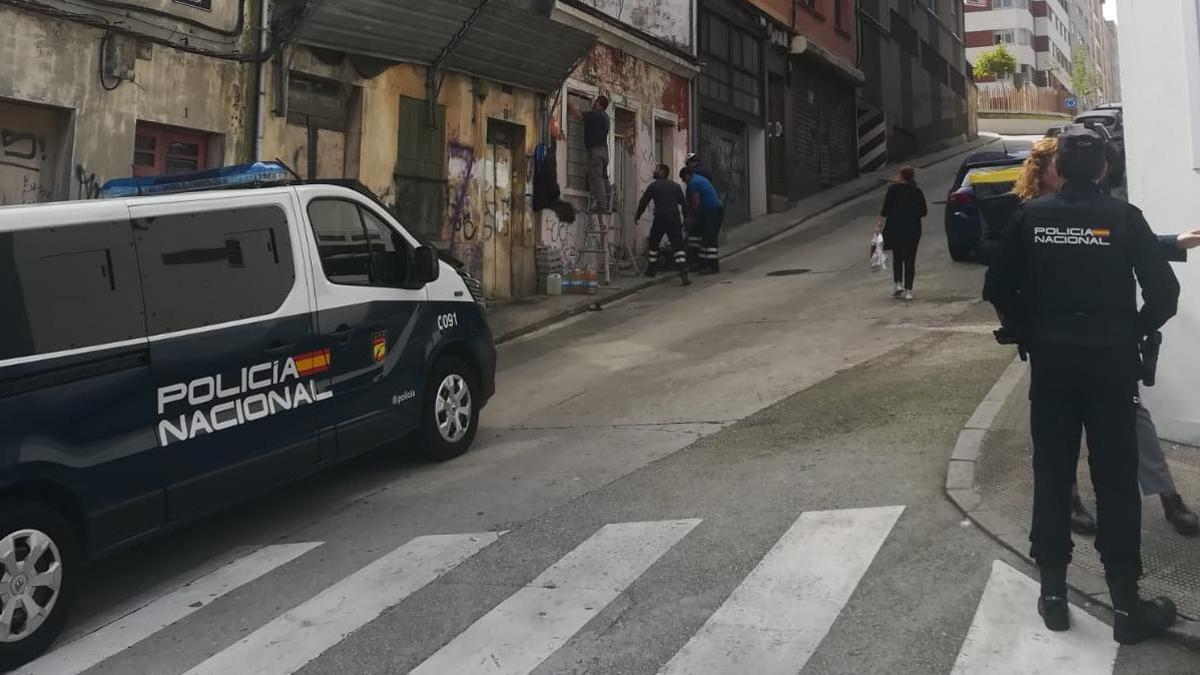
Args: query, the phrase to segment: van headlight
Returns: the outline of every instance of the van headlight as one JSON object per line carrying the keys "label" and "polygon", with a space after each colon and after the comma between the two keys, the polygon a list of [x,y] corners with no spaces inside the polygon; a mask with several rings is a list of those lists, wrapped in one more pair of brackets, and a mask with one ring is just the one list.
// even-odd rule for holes
{"label": "van headlight", "polygon": [[458,273],[467,287],[474,301],[482,307],[486,309],[486,304],[482,290],[482,283],[477,279],[464,268],[457,269]]}

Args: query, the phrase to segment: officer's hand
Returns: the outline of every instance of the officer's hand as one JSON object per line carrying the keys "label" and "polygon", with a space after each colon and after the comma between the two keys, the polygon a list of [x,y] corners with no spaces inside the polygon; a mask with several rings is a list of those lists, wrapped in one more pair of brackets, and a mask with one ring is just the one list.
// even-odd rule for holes
{"label": "officer's hand", "polygon": [[1178,235],[1176,243],[1178,248],[1182,250],[1187,250],[1200,247],[1200,227],[1191,231]]}

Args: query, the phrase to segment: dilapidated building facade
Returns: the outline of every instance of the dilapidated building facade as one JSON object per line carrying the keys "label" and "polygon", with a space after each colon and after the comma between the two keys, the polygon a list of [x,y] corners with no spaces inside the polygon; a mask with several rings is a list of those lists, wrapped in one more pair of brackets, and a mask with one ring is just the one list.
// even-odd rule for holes
{"label": "dilapidated building facade", "polygon": [[369,0],[126,0],[121,4],[100,0],[25,0],[0,3],[0,150],[0,204],[94,197],[105,179],[196,170],[261,159],[282,161],[302,178],[356,178],[380,198],[408,229],[462,259],[494,299],[529,295],[536,290],[535,250],[540,224],[529,204],[532,155],[549,133],[549,101],[595,41],[595,35],[551,20],[554,2],[541,0],[424,0],[420,3],[382,3]]}
{"label": "dilapidated building facade", "polygon": [[[581,208],[587,207],[587,197],[582,123],[571,111],[588,110],[596,96],[605,95],[611,100],[610,176],[614,187],[614,237],[621,237],[628,250],[638,253],[645,252],[651,217],[634,223],[637,201],[652,179],[655,166],[662,162],[678,172],[692,141],[690,84],[697,70],[693,46],[694,0],[563,0],[555,10],[555,20],[596,35],[598,40],[570,75],[560,91],[552,113],[557,134],[559,179],[565,198]],[[582,253],[596,245],[587,241],[588,220],[579,217],[573,224],[560,221],[554,213],[546,211],[542,221],[542,239],[566,267],[597,264]]]}
{"label": "dilapidated building facade", "polygon": [[549,17],[553,3],[524,0],[488,0],[473,6],[451,0],[391,5],[385,13],[371,0],[320,3],[286,0],[279,8],[298,17],[293,43],[271,62],[267,96],[272,109],[264,128],[262,158],[281,157],[303,175],[318,177],[342,176],[359,180],[384,201],[408,229],[460,258],[481,281],[490,298],[522,297],[536,292],[535,246],[539,240],[539,222],[529,203],[534,149],[548,134],[549,99],[595,40],[592,34],[557,23]]}
{"label": "dilapidated building facade", "polygon": [[255,114],[254,98],[258,53],[256,2],[128,0],[121,4],[80,0],[71,3],[31,0],[0,6],[0,205],[93,197],[104,179],[213,167],[248,158],[252,152]]}

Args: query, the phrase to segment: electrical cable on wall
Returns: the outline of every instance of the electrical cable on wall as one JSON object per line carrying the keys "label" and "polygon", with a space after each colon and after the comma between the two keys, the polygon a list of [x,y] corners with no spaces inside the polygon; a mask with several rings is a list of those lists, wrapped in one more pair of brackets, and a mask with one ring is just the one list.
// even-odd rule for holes
{"label": "electrical cable on wall", "polygon": [[112,31],[106,31],[102,37],[100,42],[99,67],[99,81],[102,88],[106,91],[114,91],[121,85],[123,78],[117,76],[115,84],[110,86],[105,82],[108,53],[108,46],[112,35]]}

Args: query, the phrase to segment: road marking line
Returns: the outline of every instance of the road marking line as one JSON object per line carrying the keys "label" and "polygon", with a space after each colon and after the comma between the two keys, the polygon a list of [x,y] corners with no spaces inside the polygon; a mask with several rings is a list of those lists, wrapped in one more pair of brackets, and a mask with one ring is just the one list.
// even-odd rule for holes
{"label": "road marking line", "polygon": [[1070,614],[1071,630],[1064,632],[1053,632],[1046,629],[1036,609],[1039,587],[1035,581],[1001,561],[996,561],[953,669],[952,675],[999,675],[1005,673],[1021,673],[1025,675],[1058,675],[1069,671],[1073,675],[1112,674],[1118,652],[1118,644],[1113,641],[1110,627],[1094,617],[1072,606]]}
{"label": "road marking line", "polygon": [[257,675],[288,674],[295,672],[347,637],[350,633],[380,616],[383,612],[452,569],[498,539],[502,533],[489,532],[474,534],[439,535],[418,537],[338,582],[190,670],[186,675],[249,673]]}
{"label": "road marking line", "polygon": [[125,616],[58,648],[23,667],[14,675],[74,675],[90,668],[194,613],[220,597],[256,579],[318,547],[322,541],[265,546],[222,567],[168,594]]}
{"label": "road marking line", "polygon": [[703,626],[661,670],[662,674],[726,673],[793,674],[801,670],[830,629],[902,513],[903,506],[803,513]]}
{"label": "road marking line", "polygon": [[449,673],[525,674],[531,671],[561,647],[577,632],[701,521],[687,520],[610,524],[603,527],[588,539],[473,624],[415,669],[410,675],[442,675]]}

